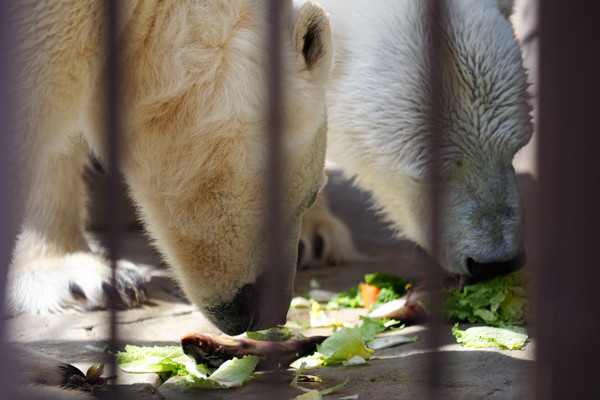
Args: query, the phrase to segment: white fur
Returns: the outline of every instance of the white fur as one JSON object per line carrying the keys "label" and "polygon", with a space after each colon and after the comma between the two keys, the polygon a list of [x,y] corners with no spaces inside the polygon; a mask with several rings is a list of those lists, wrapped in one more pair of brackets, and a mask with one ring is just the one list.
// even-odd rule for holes
{"label": "white fur", "polygon": [[[443,137],[440,152],[441,171],[444,189],[441,210],[443,228],[441,237],[439,261],[448,271],[468,274],[466,260],[470,258],[480,263],[510,260],[523,252],[522,205],[511,160],[517,150],[527,143],[532,133],[525,75],[517,42],[509,23],[499,10],[495,0],[448,0],[444,7],[442,58],[444,71],[442,91]],[[427,57],[429,31],[426,25],[426,2],[417,0],[374,0],[367,5],[357,0],[322,0],[322,4],[330,15],[334,40],[334,66],[327,94],[329,124],[327,156],[342,166],[362,187],[371,191],[376,205],[402,236],[411,239],[428,250],[433,246],[429,239],[430,206],[427,180],[432,170],[428,147],[429,105],[428,91],[430,75]]]}
{"label": "white fur", "polygon": [[[282,196],[285,225],[284,260],[279,271],[265,271],[263,252],[265,197],[267,98],[267,3],[258,0],[172,1],[139,0],[122,2],[118,33],[122,60],[118,68],[124,82],[119,104],[124,118],[121,164],[132,197],[148,231],[190,299],[204,309],[229,304],[245,285],[253,285],[262,273],[277,275],[284,297],[273,312],[279,321],[291,296],[301,215],[310,206],[307,202],[324,183],[325,111],[324,85],[328,77],[331,58],[330,26],[322,9],[314,2],[293,10],[291,1],[285,2],[281,35],[283,85],[286,94],[283,104],[283,152],[285,181]],[[17,65],[19,73],[17,94],[25,202],[23,223],[9,273],[8,300],[10,312],[61,312],[71,308],[90,309],[106,305],[103,290],[109,271],[105,258],[91,252],[84,235],[85,197],[81,176],[87,150],[105,161],[103,126],[105,113],[103,100],[105,57],[103,51],[104,3],[94,0],[77,0],[42,3],[30,0],[15,5],[16,35],[22,39]],[[210,315],[225,331],[244,329],[237,321],[258,309],[265,306],[267,293],[258,293],[253,304],[235,303],[244,309],[229,308],[231,315]],[[137,279],[129,266],[120,270],[118,291],[127,306],[141,300],[130,292]],[[73,297],[72,282],[84,292],[86,299]],[[305,47],[307,31],[318,39]],[[270,321],[254,321],[258,326]]]}

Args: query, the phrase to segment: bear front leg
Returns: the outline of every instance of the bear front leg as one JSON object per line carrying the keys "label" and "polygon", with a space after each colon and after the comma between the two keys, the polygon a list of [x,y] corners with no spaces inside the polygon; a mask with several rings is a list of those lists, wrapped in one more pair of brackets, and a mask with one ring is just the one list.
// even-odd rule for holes
{"label": "bear front leg", "polygon": [[314,267],[320,267],[361,262],[369,262],[376,261],[375,258],[361,253],[355,248],[351,232],[347,225],[330,211],[325,194],[320,192],[315,203],[303,216],[298,255],[298,269],[304,269]]}
{"label": "bear front leg", "polygon": [[112,286],[110,262],[101,255],[91,251],[84,234],[85,198],[85,187],[82,177],[83,167],[86,160],[86,147],[82,139],[77,138],[67,147],[49,154],[42,152],[30,152],[25,161],[29,170],[24,183],[26,200],[22,227],[17,239],[9,272],[7,307],[9,313],[14,314],[24,312],[45,314],[70,310],[89,310],[107,307],[110,295],[117,293],[123,307],[132,307],[147,299],[143,279],[132,262],[118,261],[116,285]]}

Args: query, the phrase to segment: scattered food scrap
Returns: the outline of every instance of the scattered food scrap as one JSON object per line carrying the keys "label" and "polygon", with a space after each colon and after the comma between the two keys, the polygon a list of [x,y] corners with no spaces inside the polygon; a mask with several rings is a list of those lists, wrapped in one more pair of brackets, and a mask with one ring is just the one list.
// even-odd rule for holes
{"label": "scattered food scrap", "polygon": [[520,327],[506,327],[502,328],[489,326],[481,326],[471,327],[465,330],[460,330],[457,322],[452,329],[452,333],[456,338],[458,342],[463,344],[464,346],[478,348],[499,347],[505,349],[514,350],[521,349],[524,345],[528,337],[526,330]]}
{"label": "scattered food scrap", "polygon": [[369,317],[374,318],[391,318],[398,319],[408,324],[412,324],[420,322],[426,319],[427,315],[423,302],[427,300],[429,293],[428,291],[414,288],[410,288],[409,292],[401,298],[395,299],[380,305],[369,313]]}
{"label": "scattered food scrap", "polygon": [[245,333],[246,337],[250,339],[264,341],[282,341],[286,340],[291,339],[292,335],[292,330],[283,326],[278,327],[254,332],[249,331]]}
{"label": "scattered food scrap", "polygon": [[321,391],[313,390],[302,387],[298,385],[298,380],[300,375],[306,367],[306,363],[302,363],[299,367],[290,385],[294,388],[299,390],[305,392],[305,394],[297,397],[293,400],[302,399],[302,400],[311,399],[322,399],[323,395],[334,393],[338,391],[346,385],[350,381],[347,379],[342,383],[333,387]]}
{"label": "scattered food scrap", "polygon": [[348,291],[342,292],[328,303],[328,308],[335,308],[341,306],[350,308],[363,307],[368,308],[375,307],[395,299],[399,298],[407,293],[407,289],[412,283],[406,279],[386,273],[380,272],[365,275],[364,282],[355,287],[350,288]]}
{"label": "scattered food scrap", "polygon": [[171,384],[200,387],[201,388],[223,388],[238,387],[249,381],[259,361],[257,356],[245,356],[241,358],[234,358],[223,363],[218,369],[211,373],[206,365],[198,365],[189,358],[179,346],[166,346],[144,347],[127,345],[124,352],[118,352],[116,358],[117,364],[123,371],[133,373],[147,373],[154,372],[159,374],[164,381],[178,376],[175,380],[170,380]]}
{"label": "scattered food scrap", "polygon": [[524,269],[514,273],[497,277],[487,281],[465,286],[462,290],[452,287],[446,290],[446,301],[444,305],[444,312],[448,318],[473,323],[482,323],[499,326],[521,324],[527,319],[529,304],[526,291],[527,277],[528,270]]}
{"label": "scattered food scrap", "polygon": [[[405,338],[407,337],[383,340],[377,340],[376,335],[383,331],[399,324],[399,321],[394,321],[361,317],[362,324],[351,328],[346,327],[339,329],[317,346],[316,351],[314,354],[301,358],[290,364],[291,367],[298,368],[304,363],[308,368],[316,368],[325,366],[340,365],[344,365],[348,366],[353,365],[364,364],[371,356],[374,347],[381,348],[388,347],[404,343],[413,342],[417,338]],[[395,329],[402,329],[402,325]]]}
{"label": "scattered food scrap", "polygon": [[210,368],[219,366],[227,360],[246,355],[252,355],[260,357],[257,369],[267,369],[284,368],[298,358],[313,352],[318,343],[324,342],[326,336],[314,336],[296,339],[290,339],[283,341],[264,341],[248,339],[224,337],[212,334],[190,333],[181,338],[181,344],[184,353],[191,357],[199,364],[205,364]]}

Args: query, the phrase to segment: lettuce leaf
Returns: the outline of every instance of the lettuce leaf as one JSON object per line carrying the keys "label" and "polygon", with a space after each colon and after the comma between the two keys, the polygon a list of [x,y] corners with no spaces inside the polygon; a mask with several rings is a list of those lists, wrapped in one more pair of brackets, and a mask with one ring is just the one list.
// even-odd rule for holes
{"label": "lettuce leaf", "polygon": [[397,276],[390,274],[382,272],[377,273],[369,274],[365,275],[365,283],[374,286],[383,291],[385,289],[389,289],[388,292],[393,292],[399,297],[403,296],[406,292],[406,286],[412,282]]}
{"label": "lettuce leaf", "polygon": [[213,380],[227,386],[239,383],[240,385],[248,380],[254,371],[260,359],[258,356],[250,355],[245,355],[242,359],[234,358],[225,362],[216,370],[212,374],[209,379]]}
{"label": "lettuce leaf", "polygon": [[[411,282],[403,278],[390,274],[381,272],[364,275],[364,282],[370,285],[377,287],[380,291],[377,297],[377,301],[372,308],[395,299],[402,297],[407,291],[407,287]],[[343,306],[349,308],[358,308],[364,306],[360,291],[358,287],[351,287],[346,291],[342,292],[335,298],[329,301],[327,305],[327,309],[334,309]]]}
{"label": "lettuce leaf", "polygon": [[247,337],[254,340],[265,341],[284,341],[290,339],[292,336],[292,330],[283,326],[280,326],[275,328],[271,328],[264,330],[252,332],[249,331],[245,333]]}
{"label": "lettuce leaf", "polygon": [[322,342],[321,344],[317,345],[317,352],[324,356],[324,365],[339,365],[357,355],[366,360],[370,358],[372,351],[366,347],[360,328],[356,327],[352,328],[343,328],[337,331]]}
{"label": "lettuce leaf", "polygon": [[460,321],[467,321],[471,323],[484,323],[489,325],[504,326],[522,323],[527,319],[529,304],[526,292],[526,272],[522,270],[512,274],[497,277],[488,281],[466,286],[462,291],[457,288],[451,288],[446,291],[446,299],[444,307],[445,314],[450,319],[454,318]]}
{"label": "lettuce leaf", "polygon": [[467,347],[481,348],[494,347],[498,347],[511,350],[521,349],[524,345],[528,337],[526,330],[520,327],[503,328],[488,326],[481,326],[471,327],[465,330],[460,330],[457,322],[452,329],[452,334],[456,337],[457,341]]}
{"label": "lettuce leaf", "polygon": [[164,346],[146,347],[126,345],[124,352],[118,352],[116,358],[117,364],[123,371],[133,373],[158,373],[164,381],[176,377],[174,384],[206,388],[225,388],[241,386],[249,380],[260,359],[256,356],[245,356],[241,359],[235,358],[225,362],[211,374],[209,369],[203,364],[198,365],[184,354],[180,346]]}
{"label": "lettuce leaf", "polygon": [[364,341],[367,346],[373,343],[375,335],[386,330],[387,328],[385,325],[386,320],[370,318],[371,317],[359,316],[363,323],[359,328]]}
{"label": "lettuce leaf", "polygon": [[335,309],[341,306],[348,308],[359,308],[363,307],[363,303],[360,291],[359,292],[358,287],[352,287],[345,291],[341,292],[337,297],[329,301],[327,305],[327,309]]}
{"label": "lettuce leaf", "polygon": [[130,345],[126,345],[124,352],[119,351],[116,356],[116,363],[123,371],[133,373],[168,372],[172,372],[176,376],[182,368],[183,363],[188,363],[191,359],[185,354],[180,346],[161,346],[147,347]]}

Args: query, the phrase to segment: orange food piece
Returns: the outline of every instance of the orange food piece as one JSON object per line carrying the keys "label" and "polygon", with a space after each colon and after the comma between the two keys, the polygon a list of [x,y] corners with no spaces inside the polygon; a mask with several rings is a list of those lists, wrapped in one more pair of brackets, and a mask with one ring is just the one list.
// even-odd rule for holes
{"label": "orange food piece", "polygon": [[369,308],[376,303],[378,294],[380,293],[380,289],[374,286],[362,282],[359,286],[361,292],[361,296],[363,303],[364,308]]}

